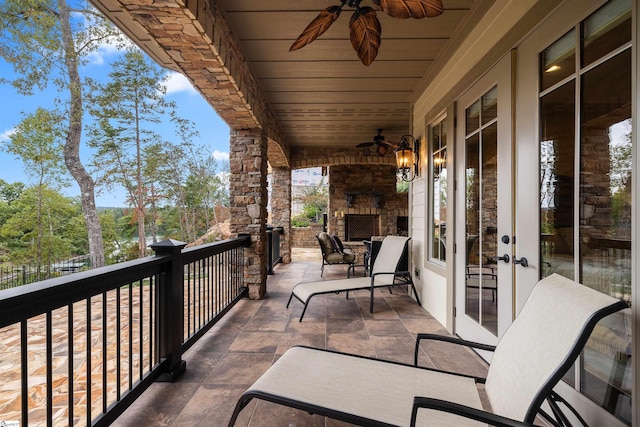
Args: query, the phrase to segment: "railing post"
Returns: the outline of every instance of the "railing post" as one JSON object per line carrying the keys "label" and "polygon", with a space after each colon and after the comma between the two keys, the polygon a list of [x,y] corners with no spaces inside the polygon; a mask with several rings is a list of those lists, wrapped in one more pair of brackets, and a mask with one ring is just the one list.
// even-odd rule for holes
{"label": "railing post", "polygon": [[170,256],[171,260],[164,265],[164,272],[160,275],[159,286],[159,301],[158,305],[159,321],[159,330],[158,334],[160,357],[169,359],[166,372],[159,377],[158,381],[170,382],[175,380],[186,371],[186,362],[181,359],[182,353],[182,345],[184,326],[184,268],[182,260],[182,250],[187,243],[169,239],[157,243],[150,246],[157,256]]}
{"label": "railing post", "polygon": [[267,232],[266,230],[267,240],[267,275],[274,275],[273,264],[274,259],[273,246],[273,226],[267,226]]}
{"label": "railing post", "polygon": [[274,233],[274,255],[275,253],[274,259],[275,263],[283,262],[282,251],[282,239],[281,237],[284,233],[284,227],[280,226],[275,228]]}

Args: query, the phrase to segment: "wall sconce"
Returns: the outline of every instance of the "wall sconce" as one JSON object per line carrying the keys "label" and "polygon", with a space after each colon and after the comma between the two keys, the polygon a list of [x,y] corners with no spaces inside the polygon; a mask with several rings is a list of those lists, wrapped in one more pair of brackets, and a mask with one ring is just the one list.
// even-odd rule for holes
{"label": "wall sconce", "polygon": [[401,140],[398,147],[394,151],[396,155],[397,172],[397,176],[404,181],[407,182],[413,181],[415,177],[419,175],[419,171],[418,167],[419,163],[419,157],[420,147],[419,138],[417,141],[412,135],[404,135]]}
{"label": "wall sconce", "polygon": [[376,208],[378,209],[383,207],[383,199],[381,194],[376,194],[373,196],[374,204],[374,208]]}
{"label": "wall sconce", "polygon": [[353,206],[355,199],[355,194],[346,194],[346,201],[347,207],[353,207]]}

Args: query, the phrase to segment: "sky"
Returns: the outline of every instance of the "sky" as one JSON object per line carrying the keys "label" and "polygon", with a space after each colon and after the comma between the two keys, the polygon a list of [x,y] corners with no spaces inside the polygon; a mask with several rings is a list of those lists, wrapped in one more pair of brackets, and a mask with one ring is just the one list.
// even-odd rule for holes
{"label": "sky", "polygon": [[[214,110],[192,86],[184,76],[169,70],[170,78],[167,85],[167,100],[176,102],[178,116],[192,120],[200,135],[193,143],[204,147],[219,161],[229,161],[229,128]],[[20,95],[9,84],[0,84],[0,179],[10,183],[20,181],[28,185],[33,184],[33,179],[27,175],[22,161],[6,151],[4,147],[24,115],[32,113],[39,107],[49,107],[53,105],[53,100],[56,93],[54,89],[49,89],[31,96]],[[110,70],[110,63],[118,58],[119,52],[111,46],[105,44],[92,56],[89,64],[81,68],[80,72],[83,77],[90,76],[103,81]],[[127,207],[124,189],[120,188],[109,191],[97,189],[96,202],[97,207]],[[10,79],[14,75],[12,66],[0,58],[0,76]],[[79,196],[79,187],[72,178],[70,186],[62,190],[66,196]],[[160,124],[156,131],[172,141],[173,127]],[[89,149],[83,144],[80,149],[81,159],[88,159],[91,154]],[[89,162],[82,161],[86,166]]]}

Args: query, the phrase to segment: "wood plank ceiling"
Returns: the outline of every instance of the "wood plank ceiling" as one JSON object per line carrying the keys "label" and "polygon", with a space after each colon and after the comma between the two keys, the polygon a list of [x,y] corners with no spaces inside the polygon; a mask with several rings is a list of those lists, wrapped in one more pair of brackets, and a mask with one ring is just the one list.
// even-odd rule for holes
{"label": "wood plank ceiling", "polygon": [[[382,29],[381,43],[377,58],[368,68],[361,63],[351,45],[348,24],[354,9],[344,6],[342,13],[329,30],[312,43],[297,51],[289,52],[290,45],[322,9],[341,2],[337,0],[216,0],[217,7],[224,17],[238,42],[249,66],[273,111],[291,149],[335,147],[349,148],[366,141],[371,141],[377,129],[382,129],[387,140],[396,141],[410,130],[410,102],[415,88],[422,85],[471,29],[470,17],[481,8],[485,10],[492,1],[468,0],[443,0],[445,10],[443,14],[435,18],[401,20],[392,18],[381,11],[377,13]],[[371,0],[363,0],[362,5],[374,6]]]}

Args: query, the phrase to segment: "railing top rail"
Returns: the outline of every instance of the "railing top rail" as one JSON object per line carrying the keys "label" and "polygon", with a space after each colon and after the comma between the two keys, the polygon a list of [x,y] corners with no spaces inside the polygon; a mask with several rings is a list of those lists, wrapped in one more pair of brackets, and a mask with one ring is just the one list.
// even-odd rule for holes
{"label": "railing top rail", "polygon": [[217,255],[236,248],[245,247],[250,243],[250,237],[247,235],[243,235],[239,237],[197,246],[183,249],[182,253],[183,261],[185,264],[207,256]]}
{"label": "railing top rail", "polygon": [[0,291],[0,328],[13,324],[22,320],[48,312],[69,304],[74,303],[99,294],[151,276],[160,272],[168,256],[151,256],[135,260],[46,280]]}
{"label": "railing top rail", "polygon": [[[50,279],[0,291],[0,328],[16,323],[24,319],[39,315],[125,285],[147,278],[162,271],[164,263],[172,257],[168,255],[156,255],[113,265]],[[235,248],[250,245],[250,235],[240,235],[240,237],[186,249],[182,249],[182,263],[186,264],[205,257],[220,254]]]}

